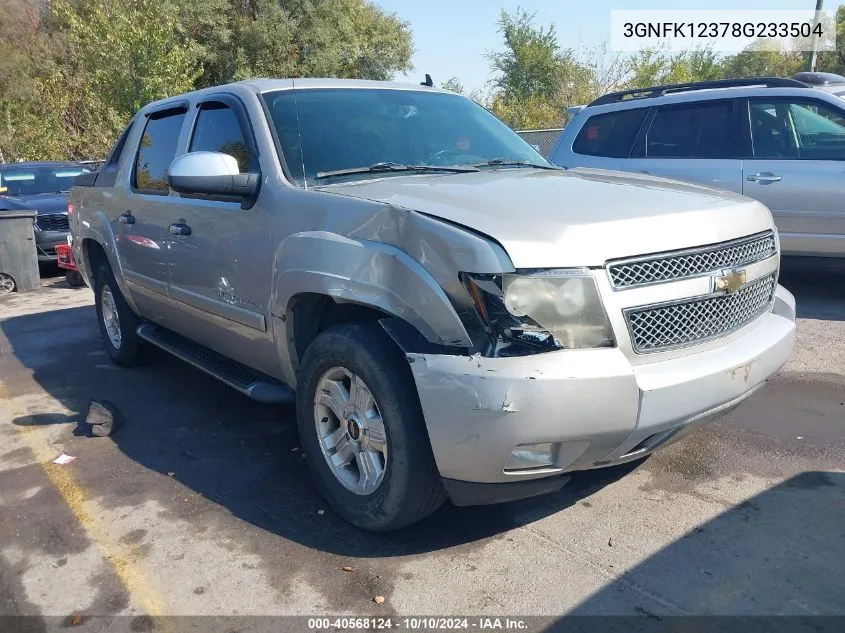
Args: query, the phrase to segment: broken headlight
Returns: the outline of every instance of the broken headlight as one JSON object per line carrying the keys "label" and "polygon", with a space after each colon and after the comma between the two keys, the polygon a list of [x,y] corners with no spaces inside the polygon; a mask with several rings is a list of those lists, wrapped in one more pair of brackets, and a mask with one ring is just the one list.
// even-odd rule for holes
{"label": "broken headlight", "polygon": [[515,356],[564,349],[584,349],[615,346],[613,333],[593,278],[588,269],[560,269],[496,275],[463,274],[463,282],[490,337],[491,349],[487,351],[489,356]]}

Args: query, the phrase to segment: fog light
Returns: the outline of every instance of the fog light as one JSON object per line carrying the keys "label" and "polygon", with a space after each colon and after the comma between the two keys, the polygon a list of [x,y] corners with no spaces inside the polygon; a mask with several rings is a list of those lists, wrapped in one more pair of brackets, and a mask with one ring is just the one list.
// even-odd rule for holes
{"label": "fog light", "polygon": [[523,445],[513,448],[505,466],[505,471],[522,470],[549,466],[554,463],[557,450],[557,443],[538,443],[540,444]]}

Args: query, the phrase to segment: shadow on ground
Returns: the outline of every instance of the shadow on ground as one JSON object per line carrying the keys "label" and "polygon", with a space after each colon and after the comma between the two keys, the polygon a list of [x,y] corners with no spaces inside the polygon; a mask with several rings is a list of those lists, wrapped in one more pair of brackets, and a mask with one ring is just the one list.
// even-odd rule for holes
{"label": "shadow on ground", "polygon": [[[308,547],[345,556],[369,557],[394,556],[431,551],[466,543],[475,542],[560,511],[633,470],[638,463],[578,475],[560,492],[542,497],[493,507],[456,508],[448,504],[428,520],[394,534],[373,536],[353,528],[327,509],[313,486],[299,446],[293,407],[258,404],[164,353],[154,352],[146,366],[126,370],[112,366],[103,352],[92,307],[80,307],[7,319],[0,328],[17,360],[26,368],[17,384],[13,375],[7,385],[13,396],[43,390],[73,413],[60,413],[50,401],[32,406],[30,414],[13,420],[17,426],[68,425],[68,436],[77,434],[75,450],[78,458],[74,465],[83,480],[99,481],[98,471],[109,472],[108,486],[94,486],[103,490],[101,502],[132,505],[153,498],[165,507],[172,504],[172,488],[131,473],[121,474],[123,466],[97,447],[110,442],[142,468],[166,475],[253,525]],[[111,438],[84,438],[73,423],[84,419],[90,399],[107,400],[117,405],[125,421]],[[174,517],[183,511],[174,507]]]}
{"label": "shadow on ground", "polygon": [[[114,368],[103,351],[92,306],[31,314],[0,321],[0,359],[4,384],[27,411],[13,422],[20,426],[54,426],[77,458],[70,467],[91,497],[107,508],[139,507],[151,500],[159,506],[162,520],[184,519],[198,538],[205,532],[237,542],[239,551],[259,554],[273,583],[282,587],[298,568],[318,580],[340,564],[331,555],[372,559],[427,553],[463,545],[455,555],[465,554],[516,527],[533,523],[569,507],[635,469],[637,465],[579,474],[557,494],[494,507],[458,508],[447,505],[430,519],[391,535],[369,535],[349,526],[324,505],[313,486],[299,447],[292,408],[257,404],[171,357],[156,353],[148,365],[132,370]],[[619,577],[607,570],[608,584],[576,608],[575,614],[618,614],[631,599],[619,600],[621,595],[642,597],[632,614],[646,617],[676,613],[845,613],[841,568],[845,549],[845,473],[806,472],[727,511],[655,553]],[[126,420],[111,438],[74,437],[74,423],[84,417],[90,398],[116,403]],[[807,287],[789,283],[787,272],[783,279],[816,319],[831,302],[843,312],[843,301],[829,298],[839,289],[813,294],[811,273]],[[397,582],[389,566],[378,567],[380,582]],[[324,552],[330,555],[313,560],[299,550]],[[613,519],[596,515],[597,527]],[[373,596],[368,585],[356,590]]]}
{"label": "shadow on ground", "polygon": [[[596,615],[619,614],[619,592],[641,592],[643,603],[629,615],[681,615],[692,612],[701,615],[765,615],[808,616],[845,614],[845,585],[841,580],[845,546],[845,523],[842,518],[845,507],[845,473],[815,472],[802,473],[728,510],[673,542],[608,584],[573,610],[572,615]],[[759,623],[724,620],[721,625],[746,624],[730,630],[774,630]],[[790,627],[781,626],[776,630],[828,630],[823,627],[803,628],[806,623],[796,618]],[[724,626],[699,628],[688,622],[692,630],[724,630]],[[659,596],[663,604],[654,605],[653,596]],[[659,630],[684,630],[664,627]]]}
{"label": "shadow on ground", "polygon": [[798,317],[803,318],[841,321],[845,320],[845,260],[830,258],[817,258],[783,257],[779,283],[791,291],[796,297]]}

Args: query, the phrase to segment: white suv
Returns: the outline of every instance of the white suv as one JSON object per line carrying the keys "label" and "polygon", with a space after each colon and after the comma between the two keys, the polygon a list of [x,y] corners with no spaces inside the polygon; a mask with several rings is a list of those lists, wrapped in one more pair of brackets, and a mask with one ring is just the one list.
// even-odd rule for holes
{"label": "white suv", "polygon": [[763,202],[772,212],[780,234],[783,254],[845,257],[845,208],[842,203],[845,192],[845,101],[833,92],[813,88],[798,80],[779,78],[753,78],[670,85],[607,94],[582,109],[565,129],[550,156],[552,162],[569,168],[583,166],[629,171],[691,181],[749,196]]}

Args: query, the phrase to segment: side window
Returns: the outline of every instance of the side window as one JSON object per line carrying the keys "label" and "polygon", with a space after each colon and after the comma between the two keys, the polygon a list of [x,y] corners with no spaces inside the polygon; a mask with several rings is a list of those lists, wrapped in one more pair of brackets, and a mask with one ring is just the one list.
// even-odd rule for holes
{"label": "side window", "polygon": [[186,110],[180,109],[156,113],[150,116],[146,124],[136,157],[133,175],[133,188],[145,193],[167,194],[169,190],[167,175],[169,167],[174,158],[180,131],[186,114]]}
{"label": "side window", "polygon": [[633,143],[647,112],[649,108],[635,108],[595,115],[589,118],[579,132],[573,144],[572,148],[575,153],[584,155],[621,158],[627,158],[630,154]]}
{"label": "side window", "polygon": [[707,101],[690,104],[659,107],[645,137],[645,156],[651,158],[675,158],[724,159],[739,158],[746,154],[744,150],[744,135],[738,124],[733,101]]}
{"label": "side window", "polygon": [[766,101],[752,99],[749,112],[755,157],[771,159],[837,160],[845,160],[845,112],[827,104],[812,100],[783,99]]}
{"label": "side window", "polygon": [[95,182],[95,186],[104,187],[111,187],[115,185],[120,158],[130,132],[133,126],[134,118],[126,128],[113,148],[106,161],[98,171]]}
{"label": "side window", "polygon": [[238,162],[240,173],[255,173],[259,171],[259,166],[257,158],[249,148],[237,117],[231,108],[221,103],[213,102],[202,105],[194,130],[189,151],[208,151],[225,153],[234,157]]}

